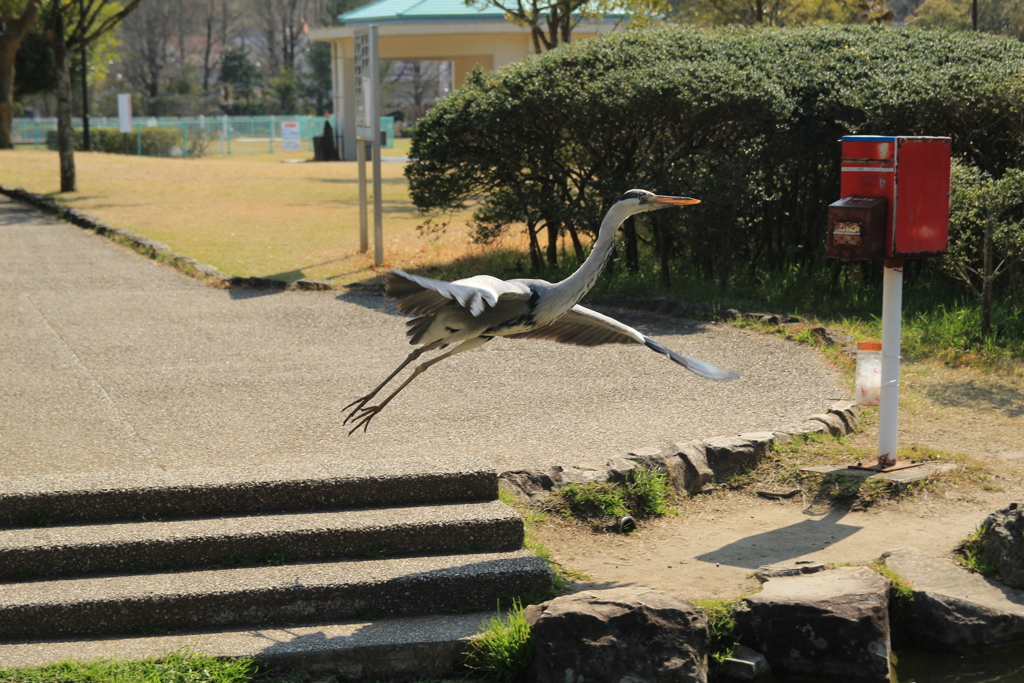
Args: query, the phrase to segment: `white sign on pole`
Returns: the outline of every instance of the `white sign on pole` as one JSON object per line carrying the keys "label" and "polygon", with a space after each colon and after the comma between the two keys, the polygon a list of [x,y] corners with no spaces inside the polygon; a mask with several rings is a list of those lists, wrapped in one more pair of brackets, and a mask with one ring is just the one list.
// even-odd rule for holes
{"label": "white sign on pole", "polygon": [[130,93],[120,93],[118,96],[118,105],[119,131],[122,133],[128,133],[132,132],[132,112],[131,97]]}
{"label": "white sign on pole", "polygon": [[378,48],[377,43],[377,26],[372,26],[354,31],[354,43],[355,95],[357,139],[373,140],[373,116],[377,108],[377,80],[376,76]]}
{"label": "white sign on pole", "polygon": [[354,33],[354,49],[357,156],[360,182],[360,251],[365,251],[368,246],[366,211],[365,167],[366,155],[364,141],[371,142],[373,167],[374,235],[375,266],[380,266],[383,262],[382,191],[380,160],[380,120],[378,87],[379,81],[378,38],[378,26],[372,25],[363,29],[357,29]]}
{"label": "white sign on pole", "polygon": [[297,121],[281,121],[282,143],[282,151],[288,152],[291,151],[301,151],[301,140],[300,123]]}

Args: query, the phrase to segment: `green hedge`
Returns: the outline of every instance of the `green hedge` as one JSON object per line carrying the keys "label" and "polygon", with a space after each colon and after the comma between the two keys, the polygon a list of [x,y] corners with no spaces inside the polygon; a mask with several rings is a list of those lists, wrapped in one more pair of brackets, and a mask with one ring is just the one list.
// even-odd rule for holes
{"label": "green hedge", "polygon": [[[173,146],[182,149],[182,134],[180,130],[153,127],[141,129],[141,154],[147,156],[171,156]],[[92,151],[111,153],[125,153],[124,142],[124,135],[116,129],[102,128],[90,128],[90,146]],[[139,133],[130,133],[128,137],[128,154],[136,154],[139,150]],[[46,146],[51,150],[58,150],[57,131],[47,131]],[[83,149],[83,132],[77,128],[74,132],[74,147],[77,152]]]}
{"label": "green hedge", "polygon": [[754,283],[777,274],[822,268],[827,205],[838,198],[840,137],[845,134],[932,135],[952,136],[955,156],[995,176],[1021,163],[1024,146],[1024,44],[983,35],[860,26],[831,26],[799,29],[697,29],[681,27],[623,32],[572,44],[490,73],[475,72],[460,89],[439,102],[417,126],[407,170],[412,198],[421,210],[440,213],[478,199],[476,218],[479,237],[488,238],[517,223],[594,232],[608,206],[626,189],[637,187],[702,198],[702,205],[651,216],[665,229],[675,268],[722,283],[744,278]]}

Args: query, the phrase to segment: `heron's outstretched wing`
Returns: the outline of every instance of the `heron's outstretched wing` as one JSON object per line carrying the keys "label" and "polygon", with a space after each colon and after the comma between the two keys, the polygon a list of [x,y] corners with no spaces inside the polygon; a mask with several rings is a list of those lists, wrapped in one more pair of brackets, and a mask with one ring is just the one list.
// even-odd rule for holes
{"label": "heron's outstretched wing", "polygon": [[579,305],[575,306],[554,322],[527,332],[507,336],[516,339],[545,339],[573,345],[592,346],[609,343],[641,343],[653,350],[664,355],[694,373],[705,378],[718,381],[734,379],[740,376],[734,371],[720,369],[713,365],[674,352],[635,329],[614,319]]}
{"label": "heron's outstretched wing", "polygon": [[576,305],[552,323],[529,331],[507,336],[514,339],[544,339],[572,345],[591,346],[612,343],[644,343],[645,336],[638,331],[613,319],[579,305]]}
{"label": "heron's outstretched wing", "polygon": [[496,305],[499,299],[505,297],[528,299],[531,294],[529,288],[521,284],[508,282],[491,276],[481,275],[452,282],[443,281],[410,274],[398,269],[389,272],[385,280],[385,293],[387,297],[401,299],[398,305],[400,312],[418,315],[431,315],[454,302],[466,309],[474,316],[478,316],[488,308]]}

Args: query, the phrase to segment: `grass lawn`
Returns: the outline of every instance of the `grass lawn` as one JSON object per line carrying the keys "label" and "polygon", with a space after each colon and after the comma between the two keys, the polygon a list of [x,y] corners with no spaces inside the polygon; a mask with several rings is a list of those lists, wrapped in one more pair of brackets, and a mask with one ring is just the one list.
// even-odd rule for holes
{"label": "grass lawn", "polygon": [[[87,212],[108,223],[165,243],[175,252],[214,266],[230,275],[269,277],[290,280],[306,277],[348,284],[374,276],[372,200],[369,209],[369,252],[359,254],[358,168],[355,162],[325,163],[288,163],[284,160],[310,159],[311,153],[252,154],[181,159],[140,157],[94,153],[75,153],[79,192],[59,194],[58,153],[51,151],[0,151],[0,183],[58,197],[58,201]],[[435,239],[420,236],[416,229],[422,219],[410,201],[402,163],[385,159],[408,154],[409,139],[400,139],[393,150],[385,150],[382,166],[384,249],[385,265],[410,268],[459,259],[481,251],[467,240],[466,215],[458,216],[446,233]]]}

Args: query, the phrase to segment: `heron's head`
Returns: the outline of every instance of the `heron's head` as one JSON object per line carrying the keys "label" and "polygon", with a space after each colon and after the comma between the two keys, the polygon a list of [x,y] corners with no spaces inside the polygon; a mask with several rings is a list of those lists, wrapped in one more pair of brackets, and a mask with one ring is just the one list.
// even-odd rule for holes
{"label": "heron's head", "polygon": [[646,190],[638,189],[632,189],[623,194],[617,202],[630,208],[629,214],[656,210],[673,206],[691,205],[700,203],[699,199],[684,197],[658,195]]}

